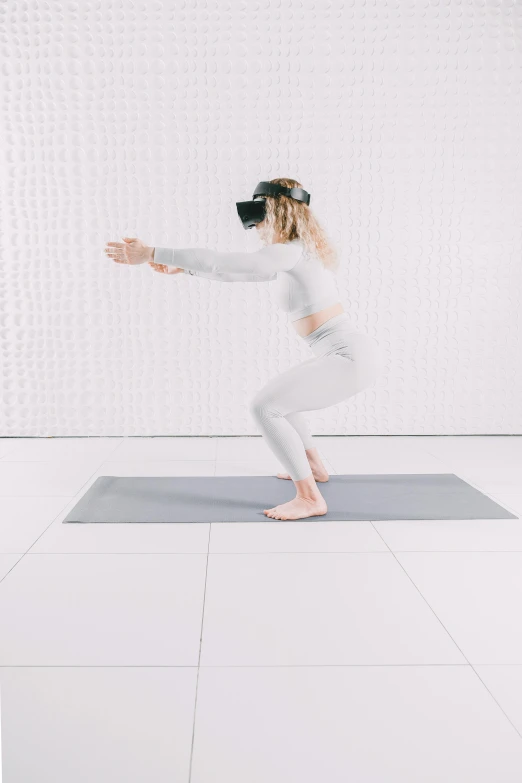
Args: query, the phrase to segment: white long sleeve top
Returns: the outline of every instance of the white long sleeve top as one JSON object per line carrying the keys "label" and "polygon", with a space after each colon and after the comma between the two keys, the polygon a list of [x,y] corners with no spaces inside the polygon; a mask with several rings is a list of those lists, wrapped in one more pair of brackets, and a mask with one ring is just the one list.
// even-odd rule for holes
{"label": "white long sleeve top", "polygon": [[290,321],[294,321],[317,312],[339,301],[338,287],[332,271],[327,268],[317,256],[308,253],[299,238],[286,243],[278,243],[267,245],[255,252],[222,252],[200,248],[177,249],[155,247],[154,256],[155,263],[182,268],[186,273],[224,282],[259,282],[276,280],[277,303],[282,310],[288,313]]}

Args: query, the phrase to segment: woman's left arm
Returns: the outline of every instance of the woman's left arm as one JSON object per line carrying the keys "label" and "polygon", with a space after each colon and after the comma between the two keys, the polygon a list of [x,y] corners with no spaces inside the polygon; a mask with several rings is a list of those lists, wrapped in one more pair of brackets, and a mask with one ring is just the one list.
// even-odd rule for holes
{"label": "woman's left arm", "polygon": [[266,273],[247,274],[227,272],[207,272],[195,271],[187,269],[181,269],[184,273],[208,279],[224,282],[262,282],[274,280],[277,276],[277,273],[270,274]]}
{"label": "woman's left arm", "polygon": [[265,246],[254,252],[221,252],[204,248],[175,249],[160,247],[149,247],[137,238],[123,237],[124,242],[108,242],[104,252],[117,263],[136,265],[148,262],[180,268],[187,273],[211,279],[229,282],[258,282],[272,280],[282,271],[287,271],[295,266],[301,257],[302,249],[299,244],[285,243],[277,243]]}

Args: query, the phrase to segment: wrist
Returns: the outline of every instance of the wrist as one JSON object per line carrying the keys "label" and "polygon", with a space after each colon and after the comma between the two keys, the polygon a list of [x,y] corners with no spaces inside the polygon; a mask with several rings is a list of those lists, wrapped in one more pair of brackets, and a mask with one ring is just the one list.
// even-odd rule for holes
{"label": "wrist", "polygon": [[153,247],[147,247],[147,251],[146,262],[149,263],[154,262],[154,254],[155,248]]}

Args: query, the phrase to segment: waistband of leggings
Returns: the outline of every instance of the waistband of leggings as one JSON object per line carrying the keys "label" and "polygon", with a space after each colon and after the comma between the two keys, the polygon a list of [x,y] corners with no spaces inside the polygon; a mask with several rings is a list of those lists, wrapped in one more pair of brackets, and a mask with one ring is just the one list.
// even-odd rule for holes
{"label": "waistband of leggings", "polygon": [[356,331],[354,326],[346,313],[345,312],[331,318],[318,327],[312,332],[303,338],[308,342],[312,342],[324,333],[339,325],[341,328],[345,326],[349,327],[349,331],[352,332]]}

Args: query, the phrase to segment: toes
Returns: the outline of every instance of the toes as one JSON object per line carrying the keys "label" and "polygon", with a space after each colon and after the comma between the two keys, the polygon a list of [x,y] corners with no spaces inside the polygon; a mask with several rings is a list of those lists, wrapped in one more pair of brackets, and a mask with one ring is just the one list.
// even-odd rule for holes
{"label": "toes", "polygon": [[282,520],[288,519],[289,518],[284,515],[285,514],[278,511],[279,506],[277,506],[270,509],[265,509],[264,511],[265,515],[273,519],[277,519]]}

